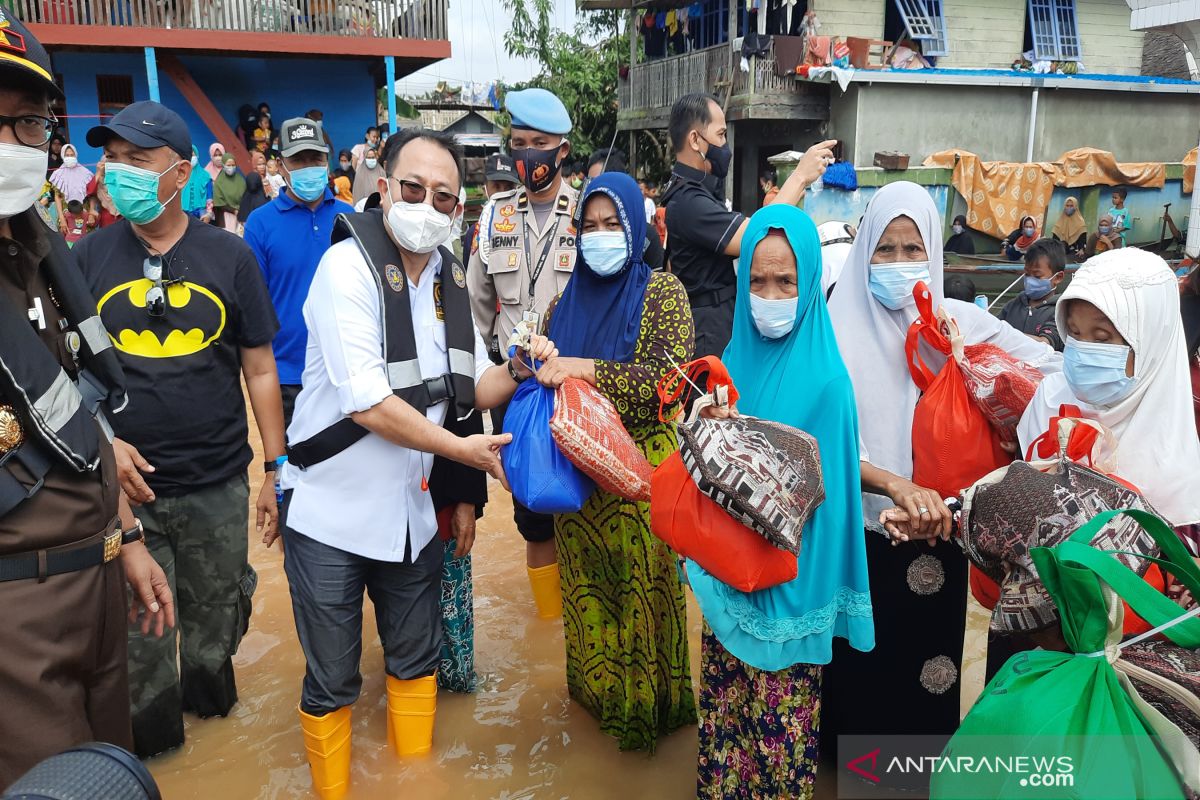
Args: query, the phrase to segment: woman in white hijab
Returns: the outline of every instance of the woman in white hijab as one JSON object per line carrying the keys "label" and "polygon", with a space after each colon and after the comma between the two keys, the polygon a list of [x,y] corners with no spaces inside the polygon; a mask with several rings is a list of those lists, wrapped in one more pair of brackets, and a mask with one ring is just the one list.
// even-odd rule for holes
{"label": "woman in white hijab", "polygon": [[1063,373],[1045,378],[1019,426],[1018,433],[1023,451],[1044,431],[1062,404],[1078,405],[1085,417],[1099,421],[1117,436],[1115,473],[1139,488],[1157,511],[1177,530],[1196,554],[1196,523],[1200,523],[1200,442],[1195,435],[1191,388],[1176,278],[1162,257],[1133,247],[1108,251],[1089,259],[1077,273],[1057,306],[1056,320],[1066,342]]}
{"label": "woman in white hijab", "polygon": [[[957,547],[931,547],[919,542],[892,547],[877,522],[882,511],[895,505],[910,510],[922,530],[949,533],[950,513],[936,492],[913,484],[912,424],[919,392],[908,371],[904,346],[907,330],[918,315],[911,292],[918,279],[929,285],[936,306],[943,306],[956,319],[967,343],[990,342],[1045,371],[1059,370],[1060,358],[1049,346],[1024,335],[974,305],[943,297],[941,221],[929,193],[915,183],[897,182],[880,189],[872,199],[828,304],[839,347],[853,382],[860,427],[864,519],[877,647],[869,654],[838,646],[824,678],[822,719],[823,753],[834,755],[838,734],[952,734],[959,722],[959,679],[966,610],[967,576],[965,557]],[[922,357],[935,373],[945,364],[945,355],[922,348]]]}

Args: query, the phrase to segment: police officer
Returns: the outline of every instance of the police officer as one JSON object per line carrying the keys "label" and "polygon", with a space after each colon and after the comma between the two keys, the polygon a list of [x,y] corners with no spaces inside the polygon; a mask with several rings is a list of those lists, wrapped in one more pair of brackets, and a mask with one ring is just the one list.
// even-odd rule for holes
{"label": "police officer", "polygon": [[105,414],[118,412],[125,404],[124,378],[92,296],[60,235],[49,230],[32,208],[45,180],[48,146],[55,124],[50,101],[62,98],[47,53],[21,22],[0,11],[0,609],[0,792],[38,761],[74,745],[97,739],[132,748],[126,654],[126,581],[131,585],[144,631],[174,624],[174,607],[164,574],[147,551],[128,504],[122,501]]}
{"label": "police officer", "polygon": [[[566,286],[576,261],[574,214],[579,193],[564,181],[561,170],[571,148],[566,136],[572,127],[565,105],[548,90],[533,88],[508,94],[505,104],[512,117],[509,148],[523,186],[494,196],[479,223],[478,246],[473,249],[467,273],[473,312],[482,336],[491,344],[494,360],[498,360],[517,324],[526,319],[537,331],[548,305]],[[549,620],[561,616],[561,600],[552,516],[533,513],[514,501],[516,526],[527,542],[528,573],[540,616]],[[493,425],[498,431],[503,425],[503,407],[492,412]]]}
{"label": "police officer", "polygon": [[[679,277],[689,295],[696,332],[695,357],[722,354],[731,336],[736,283],[733,260],[739,255],[742,235],[748,223],[744,215],[726,208],[723,199],[723,187],[733,156],[726,142],[726,120],[720,103],[709,94],[695,93],[682,96],[672,108],[668,129],[677,160],[661,203],[665,206],[670,269]],[[832,162],[833,141],[822,142],[809,149],[777,194],[773,202],[795,205],[802,199],[806,186],[822,175],[827,164]]]}

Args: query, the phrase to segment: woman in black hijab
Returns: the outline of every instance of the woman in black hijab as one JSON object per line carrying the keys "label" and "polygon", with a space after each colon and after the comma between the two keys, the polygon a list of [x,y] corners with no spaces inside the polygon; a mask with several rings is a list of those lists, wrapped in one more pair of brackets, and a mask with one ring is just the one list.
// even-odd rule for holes
{"label": "woman in black hijab", "polygon": [[952,225],[953,234],[949,237],[944,246],[944,252],[951,252],[964,255],[975,255],[975,249],[971,235],[967,232],[965,216],[960,214],[954,218]]}

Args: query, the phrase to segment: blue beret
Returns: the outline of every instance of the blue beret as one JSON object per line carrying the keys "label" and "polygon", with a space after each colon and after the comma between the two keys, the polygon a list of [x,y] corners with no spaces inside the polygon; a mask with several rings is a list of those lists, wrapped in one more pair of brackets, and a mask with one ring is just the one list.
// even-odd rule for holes
{"label": "blue beret", "polygon": [[506,94],[505,105],[511,116],[511,127],[534,130],[557,135],[564,135],[570,132],[572,125],[566,108],[558,97],[545,89],[537,88],[531,88]]}

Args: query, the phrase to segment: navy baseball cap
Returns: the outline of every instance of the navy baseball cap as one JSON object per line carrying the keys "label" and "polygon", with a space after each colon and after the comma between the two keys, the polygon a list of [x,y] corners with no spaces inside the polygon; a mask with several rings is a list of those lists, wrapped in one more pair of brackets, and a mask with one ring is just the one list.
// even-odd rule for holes
{"label": "navy baseball cap", "polygon": [[108,123],[91,128],[87,133],[86,140],[91,147],[103,147],[114,137],[121,138],[140,148],[151,149],[166,146],[185,159],[190,159],[192,152],[192,140],[186,124],[178,114],[160,103],[152,101],[139,101],[123,108]]}
{"label": "navy baseball cap", "polygon": [[516,185],[520,183],[513,159],[506,155],[498,153],[487,157],[485,168],[485,179],[489,181],[506,182]]}
{"label": "navy baseball cap", "polygon": [[46,89],[54,98],[63,98],[63,91],[55,84],[50,58],[47,52],[37,39],[31,34],[22,21],[10,15],[10,11],[0,8],[0,68],[5,74],[14,75],[32,79],[34,83]]}

